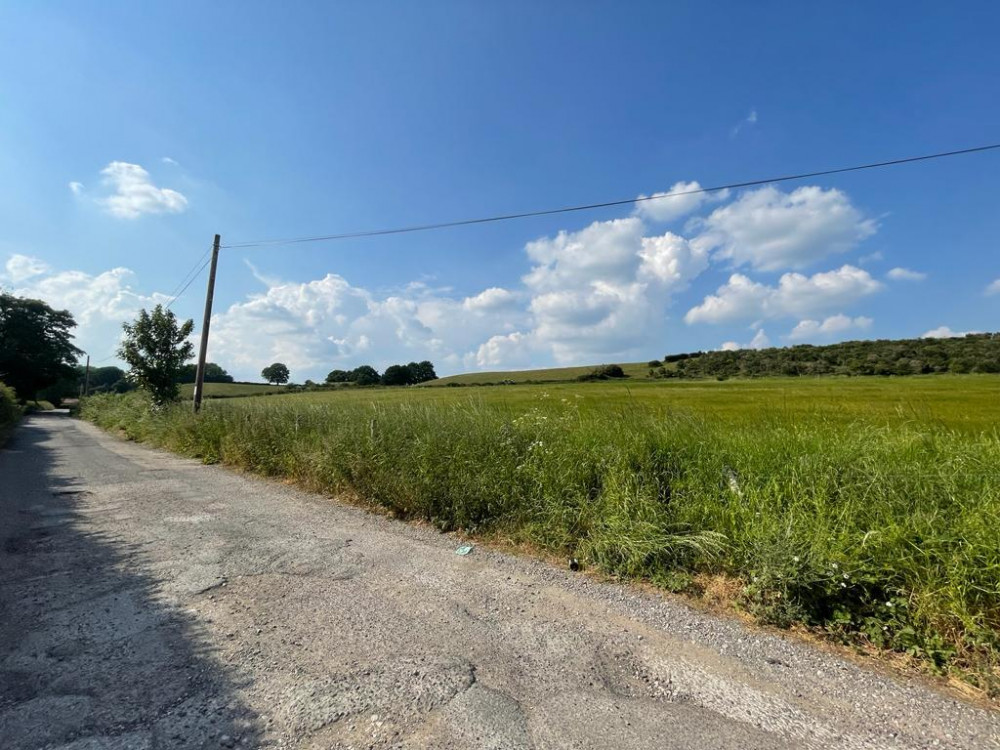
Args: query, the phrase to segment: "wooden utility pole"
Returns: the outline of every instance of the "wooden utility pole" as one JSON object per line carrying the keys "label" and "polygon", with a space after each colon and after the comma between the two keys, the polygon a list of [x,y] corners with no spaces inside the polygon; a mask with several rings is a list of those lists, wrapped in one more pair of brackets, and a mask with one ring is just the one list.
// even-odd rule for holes
{"label": "wooden utility pole", "polygon": [[89,396],[89,388],[90,366],[90,356],[88,352],[87,356],[85,376],[84,397]]}
{"label": "wooden utility pole", "polygon": [[200,409],[203,395],[207,350],[216,276],[217,265],[221,236],[217,233],[214,238],[202,329],[201,330],[200,344],[195,383],[193,408],[196,414]]}

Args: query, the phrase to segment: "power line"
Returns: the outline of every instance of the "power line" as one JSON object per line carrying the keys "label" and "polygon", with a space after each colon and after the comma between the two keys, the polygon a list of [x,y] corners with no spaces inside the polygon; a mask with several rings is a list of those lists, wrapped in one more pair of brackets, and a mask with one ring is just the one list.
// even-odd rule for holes
{"label": "power line", "polygon": [[221,247],[230,249],[319,242],[409,233],[551,215],[591,210],[684,196],[717,192],[732,189],[736,189],[886,167],[1000,149],[1000,143],[989,145],[858,165],[741,182],[662,194],[550,209],[539,210],[477,218],[392,228],[283,239],[268,239],[227,244]]}
{"label": "power line", "polygon": [[200,275],[203,270],[204,270],[211,260],[211,258],[205,259],[204,255],[199,261],[201,264],[194,273],[187,281],[176,295],[166,304],[165,308],[169,310],[174,303]]}
{"label": "power line", "polygon": [[171,292],[167,296],[173,299],[182,285],[186,282],[191,274],[204,260],[211,250],[210,246],[201,257],[196,261],[194,265],[177,284]]}
{"label": "power line", "polygon": [[166,306],[167,310],[178,299],[198,275],[204,267],[203,263],[211,251],[210,246],[195,263],[169,294],[170,299]]}

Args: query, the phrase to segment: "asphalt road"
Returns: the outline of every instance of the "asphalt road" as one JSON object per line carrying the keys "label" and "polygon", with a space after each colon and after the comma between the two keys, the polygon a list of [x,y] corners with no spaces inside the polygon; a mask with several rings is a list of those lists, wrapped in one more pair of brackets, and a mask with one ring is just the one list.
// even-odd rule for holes
{"label": "asphalt road", "polygon": [[455,555],[455,538],[385,519],[316,495],[125,443],[65,416],[39,415],[24,421],[0,456],[0,747],[69,749],[271,747],[308,748],[899,748],[1000,746],[1000,715],[955,700],[916,682],[899,682],[804,644],[695,611],[680,602],[478,547],[468,557]]}

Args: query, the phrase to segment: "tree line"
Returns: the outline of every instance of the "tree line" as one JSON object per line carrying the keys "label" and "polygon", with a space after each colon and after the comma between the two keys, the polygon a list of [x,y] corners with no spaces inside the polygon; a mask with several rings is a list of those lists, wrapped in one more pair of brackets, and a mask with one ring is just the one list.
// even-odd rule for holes
{"label": "tree line", "polygon": [[939,373],[1000,373],[1000,333],[983,333],[943,339],[934,338],[852,341],[820,346],[805,344],[781,348],[775,347],[757,350],[713,351],[668,355],[662,362],[650,361],[650,376],[657,378],[709,378],[829,375],[864,376],[900,376]]}
{"label": "tree line", "polygon": [[350,383],[361,386],[378,385],[394,386],[405,385],[413,385],[437,379],[433,363],[425,361],[391,365],[381,374],[373,367],[369,365],[363,365],[351,370],[334,369],[326,376],[325,383],[330,384],[343,384]]}

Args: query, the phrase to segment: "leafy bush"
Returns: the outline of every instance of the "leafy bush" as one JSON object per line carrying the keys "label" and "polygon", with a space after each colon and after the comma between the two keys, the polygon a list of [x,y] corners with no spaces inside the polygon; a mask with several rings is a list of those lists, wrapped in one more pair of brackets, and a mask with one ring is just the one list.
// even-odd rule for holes
{"label": "leafy bush", "polygon": [[613,364],[599,366],[595,368],[589,373],[582,375],[577,378],[580,381],[589,381],[615,379],[619,379],[628,377],[620,365]]}
{"label": "leafy bush", "polygon": [[22,411],[18,403],[17,396],[13,388],[6,385],[0,381],[0,429],[8,426],[16,422],[22,416]]}

